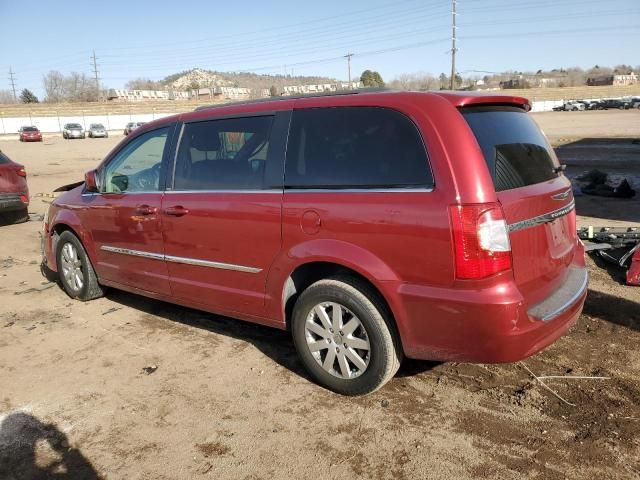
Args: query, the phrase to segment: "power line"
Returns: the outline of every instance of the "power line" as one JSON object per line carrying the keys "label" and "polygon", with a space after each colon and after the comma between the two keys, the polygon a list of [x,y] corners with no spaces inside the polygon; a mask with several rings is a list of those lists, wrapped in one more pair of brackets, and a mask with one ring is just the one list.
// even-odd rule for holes
{"label": "power line", "polygon": [[11,65],[9,68],[9,79],[11,83],[12,87],[13,94],[14,100],[15,101],[17,102],[17,98],[15,84],[15,75],[13,71]]}
{"label": "power line", "polygon": [[452,38],[451,61],[451,66],[450,89],[454,91],[454,82],[456,71],[455,72],[456,57],[456,53],[457,49],[456,44],[456,10],[457,0],[452,0]]}
{"label": "power line", "polygon": [[354,54],[352,53],[348,53],[343,57],[347,59],[348,67],[348,78],[349,88],[351,88],[351,58],[352,58]]}
{"label": "power line", "polygon": [[97,65],[97,59],[95,54],[95,50],[93,50],[92,53],[92,57],[93,71],[95,80],[95,84],[96,92],[98,96],[98,100],[100,100],[100,92],[99,81]]}

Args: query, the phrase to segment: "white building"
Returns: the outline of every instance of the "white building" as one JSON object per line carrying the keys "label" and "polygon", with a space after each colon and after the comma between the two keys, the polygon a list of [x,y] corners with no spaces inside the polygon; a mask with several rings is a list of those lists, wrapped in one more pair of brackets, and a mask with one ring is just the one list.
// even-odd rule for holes
{"label": "white building", "polygon": [[132,90],[118,89],[109,89],[107,95],[107,99],[111,101],[136,101],[159,100],[188,100],[190,95],[186,92],[174,91]]}

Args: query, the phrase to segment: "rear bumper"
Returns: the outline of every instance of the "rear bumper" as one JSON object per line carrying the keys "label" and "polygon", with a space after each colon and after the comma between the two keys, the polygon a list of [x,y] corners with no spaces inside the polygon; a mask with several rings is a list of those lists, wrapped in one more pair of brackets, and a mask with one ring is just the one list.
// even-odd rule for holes
{"label": "rear bumper", "polygon": [[14,211],[21,210],[28,207],[28,203],[23,202],[19,194],[0,194],[0,212]]}
{"label": "rear bumper", "polygon": [[587,268],[577,264],[569,268],[564,285],[539,304],[528,308],[511,275],[504,274],[502,279],[485,288],[447,290],[415,285],[402,284],[398,289],[402,314],[397,319],[406,356],[417,359],[490,363],[502,363],[518,361],[541,351],[567,332],[577,321],[582,310],[587,293]]}

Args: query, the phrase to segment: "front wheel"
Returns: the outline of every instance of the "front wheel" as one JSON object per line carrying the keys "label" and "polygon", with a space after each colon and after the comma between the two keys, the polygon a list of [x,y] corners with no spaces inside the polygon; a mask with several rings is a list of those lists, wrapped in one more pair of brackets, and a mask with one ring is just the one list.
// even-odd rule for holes
{"label": "front wheel", "polygon": [[58,273],[61,282],[64,289],[70,297],[83,301],[99,298],[104,295],[104,289],[99,283],[92,265],[85,250],[80,241],[74,234],[69,231],[65,231],[59,236],[56,247],[56,261]]}
{"label": "front wheel", "polygon": [[399,368],[402,355],[389,314],[376,292],[363,282],[351,277],[337,277],[318,281],[303,291],[294,306],[292,322],[293,340],[301,360],[312,377],[324,387],[345,395],[361,395],[373,392],[390,380]]}

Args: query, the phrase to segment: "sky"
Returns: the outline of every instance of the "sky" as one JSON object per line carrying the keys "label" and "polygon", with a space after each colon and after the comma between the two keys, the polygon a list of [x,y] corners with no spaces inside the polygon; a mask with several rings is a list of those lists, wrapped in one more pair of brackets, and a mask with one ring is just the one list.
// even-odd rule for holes
{"label": "sky", "polygon": [[[140,77],[160,79],[170,74],[197,67],[215,70],[326,76],[346,80],[348,76],[346,54],[353,53],[352,70],[354,79],[365,69],[378,70],[386,81],[404,73],[428,72],[436,76],[450,71],[452,0],[324,0],[315,2],[295,0],[250,0],[238,1],[192,0],[185,2],[158,0],[86,2],[32,0],[28,1],[0,0],[0,90],[10,89],[9,68],[15,73],[16,89],[28,88],[43,97],[42,76],[52,69],[67,74],[74,71],[93,76],[92,54],[95,50],[101,83],[108,88],[120,88],[129,80]],[[510,70],[527,71],[576,66],[587,68],[595,65],[640,64],[640,0],[457,0],[457,72],[467,76]]]}

